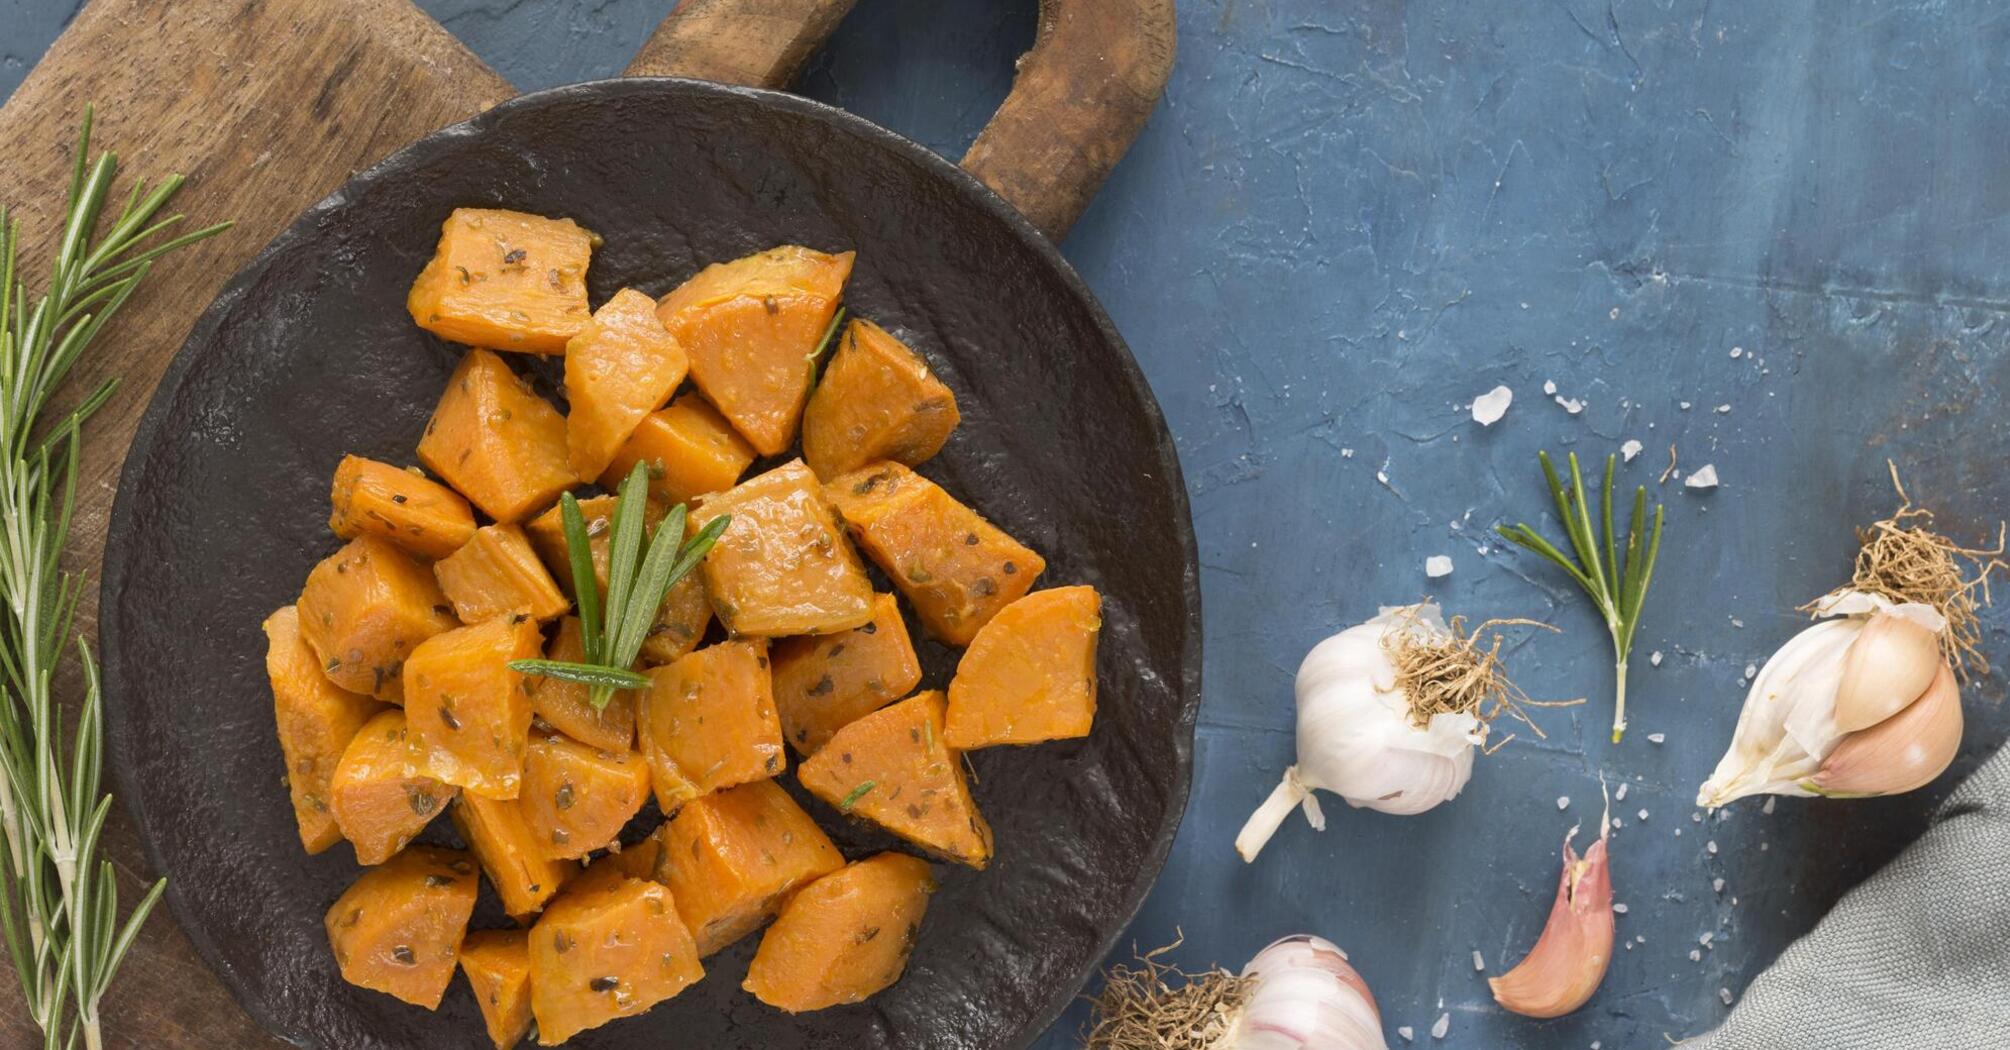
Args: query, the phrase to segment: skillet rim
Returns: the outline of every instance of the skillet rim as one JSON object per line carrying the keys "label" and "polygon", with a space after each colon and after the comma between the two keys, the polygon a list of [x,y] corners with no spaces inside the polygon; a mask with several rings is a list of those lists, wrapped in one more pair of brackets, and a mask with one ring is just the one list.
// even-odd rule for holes
{"label": "skillet rim", "polygon": [[[1162,874],[1191,796],[1195,731],[1202,690],[1202,613],[1197,544],[1187,489],[1164,413],[1129,348],[1093,293],[1056,246],[1018,211],[976,177],[930,149],[849,111],[787,92],[677,77],[617,77],[565,85],[515,96],[467,120],[432,131],[350,177],[328,195],[301,212],[234,274],[201,314],[161,375],[126,451],[107,528],[99,588],[98,661],[104,686],[100,702],[115,786],[155,875],[168,875],[147,815],[147,799],[136,779],[135,742],[124,705],[113,700],[126,682],[118,614],[135,524],[136,488],[189,372],[236,303],[279,256],[351,202],[357,188],[404,175],[412,165],[460,138],[487,133],[515,111],[580,100],[596,103],[631,95],[660,93],[723,96],[808,117],[870,141],[917,164],[1004,225],[1054,273],[1085,310],[1113,354],[1115,366],[1158,436],[1154,468],[1172,489],[1177,537],[1184,555],[1179,584],[1186,611],[1177,717],[1171,724],[1178,776],[1152,847],[1094,957],[1037,1008],[1011,1045],[1025,1048],[1054,1025],[1130,926]],[[169,911],[208,969],[227,987],[238,1004],[267,1034],[300,1047],[318,1045],[294,1039],[247,989],[202,926],[191,921],[176,880],[170,877],[163,895]]]}

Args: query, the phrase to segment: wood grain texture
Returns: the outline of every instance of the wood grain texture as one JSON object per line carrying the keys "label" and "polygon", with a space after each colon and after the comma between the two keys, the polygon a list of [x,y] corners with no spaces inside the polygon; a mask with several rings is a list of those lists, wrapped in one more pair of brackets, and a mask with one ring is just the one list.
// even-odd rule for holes
{"label": "wood grain texture", "polygon": [[680,76],[741,85],[783,89],[853,6],[856,0],[683,0],[648,40],[624,72],[632,76]]}
{"label": "wood grain texture", "polygon": [[[93,626],[105,527],[126,449],[154,385],[194,321],[228,278],[295,215],[368,165],[423,134],[468,117],[513,94],[509,86],[407,0],[93,0],[0,111],[0,140],[8,149],[7,197],[20,209],[26,247],[46,253],[68,175],[77,124],[87,101],[97,105],[96,147],[115,150],[130,177],[185,173],[190,182],[174,205],[195,225],[234,219],[233,230],[166,260],[81,362],[68,389],[74,394],[116,376],[121,388],[86,430],[71,565],[91,576],[79,622]],[[108,1046],[151,1049],[279,1047],[248,1018],[198,959],[164,908],[151,919],[105,1004]],[[119,869],[123,899],[136,900],[150,875],[124,810],[115,806],[103,852]],[[40,1045],[15,980],[0,980],[0,1047]],[[36,285],[45,253],[29,261],[30,287]]]}

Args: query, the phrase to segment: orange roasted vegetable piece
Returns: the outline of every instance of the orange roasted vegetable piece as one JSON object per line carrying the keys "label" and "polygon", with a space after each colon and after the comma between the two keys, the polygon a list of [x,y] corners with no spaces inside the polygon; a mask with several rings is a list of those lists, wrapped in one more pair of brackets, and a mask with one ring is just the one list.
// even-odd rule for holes
{"label": "orange roasted vegetable piece", "polygon": [[460,949],[459,962],[481,1011],[489,1037],[498,1050],[510,1050],[523,1040],[532,1022],[528,938],[527,930],[486,930],[468,933]]}
{"label": "orange roasted vegetable piece", "polygon": [[898,463],[882,462],[836,479],[825,490],[859,545],[910,600],[931,635],[951,645],[967,645],[978,630],[1000,610],[1025,594],[1046,565],[1043,559],[927,479]]}
{"label": "orange roasted vegetable piece", "polygon": [[544,838],[530,828],[521,800],[496,800],[463,792],[451,809],[453,823],[480,863],[508,915],[521,920],[536,913],[576,873],[577,865],[549,856],[543,847]]}
{"label": "orange roasted vegetable piece", "polygon": [[753,931],[774,914],[788,894],[807,882],[842,867],[843,857],[816,823],[773,781],[761,780],[694,800],[653,834],[662,847],[660,867],[685,924],[691,929],[701,955],[709,955]]}
{"label": "orange roasted vegetable piece", "polygon": [[342,690],[328,680],[316,655],[300,636],[297,609],[288,605],[272,613],[262,625],[268,640],[266,666],[273,693],[278,736],[286,765],[286,778],[302,844],[309,854],[319,854],[343,838],[330,809],[330,781],[343,752],[359,730],[382,706],[371,698]]}
{"label": "orange roasted vegetable piece", "polygon": [[656,318],[654,299],[633,289],[620,290],[594,314],[591,321],[566,344],[565,385],[570,407],[566,428],[571,467],[580,478],[597,478],[645,416],[664,405],[686,375],[688,364],[684,350]]}
{"label": "orange roasted vegetable piece", "polygon": [[542,622],[562,615],[571,607],[520,527],[511,523],[480,528],[463,548],[433,565],[436,578],[461,622],[472,624],[520,612]]}
{"label": "orange roasted vegetable piece", "polygon": [[846,541],[812,473],[799,461],[791,461],[724,492],[700,499],[688,520],[693,534],[721,513],[733,517],[702,565],[714,611],[733,634],[770,636],[830,633],[859,626],[871,618],[872,587],[860,562]]}
{"label": "orange roasted vegetable piece", "polygon": [[315,653],[328,679],[347,691],[373,695],[382,700],[402,702],[402,668],[410,653],[423,641],[457,625],[429,567],[391,543],[373,535],[363,535],[322,561],[311,571],[297,603],[301,633]]}
{"label": "orange roasted vegetable piece", "polygon": [[374,716],[356,733],[338,762],[328,788],[331,813],[344,838],[351,842],[359,864],[378,865],[406,846],[460,791],[422,773],[423,756],[410,738],[404,711],[390,708]]}
{"label": "orange roasted vegetable piece", "polygon": [[429,774],[476,794],[505,799],[517,796],[532,713],[522,674],[507,666],[511,661],[536,658],[542,650],[542,638],[536,621],[519,614],[449,631],[428,640],[412,653],[405,666],[406,710],[414,739],[425,749]]}
{"label": "orange roasted vegetable piece", "polygon": [[809,883],[790,899],[763,937],[742,986],[763,1002],[792,1014],[860,1002],[894,984],[904,971],[934,884],[928,863],[914,857],[885,851]]}
{"label": "orange roasted vegetable piece", "polygon": [[[590,702],[590,686],[544,676],[526,676],[525,682],[534,714],[572,739],[603,750],[625,752],[635,747],[635,692],[616,690],[603,708],[595,709]],[[580,662],[585,659],[579,619],[568,616],[560,621],[558,631],[547,651],[547,659],[566,662]]]}
{"label": "orange roasted vegetable piece", "polygon": [[765,638],[724,642],[695,651],[649,673],[653,686],[639,698],[638,733],[661,810],[671,814],[689,800],[732,785],[774,776],[781,771],[784,760],[780,723],[775,709]]}
{"label": "orange roasted vegetable piece", "polygon": [[410,847],[381,866],[363,872],[326,912],[325,925],[342,977],[350,984],[382,992],[428,1010],[437,1008],[454,971],[477,894],[476,868],[464,852],[423,845]]}
{"label": "orange roasted vegetable piece", "polygon": [[659,883],[632,879],[592,879],[554,901],[530,932],[532,1005],[542,1046],[557,1045],[579,1032],[621,1017],[639,1014],[672,997],[705,975],[691,936],[671,899],[671,891]]}
{"label": "orange roasted vegetable piece", "polygon": [[1086,736],[1090,732],[1096,707],[1096,648],[1101,622],[1101,598],[1092,586],[1072,586],[1034,592],[1006,607],[979,630],[962,657],[948,693],[944,740],[952,749],[967,750],[1000,744],[1025,744]]}
{"label": "orange roasted vegetable piece", "polygon": [[943,741],[944,702],[941,692],[928,691],[865,716],[843,728],[819,751],[800,765],[796,777],[811,793],[845,813],[871,821],[937,855],[980,869],[985,867],[993,851],[992,833],[969,793],[960,754]]}
{"label": "orange roasted vegetable piece", "polygon": [[812,378],[813,356],[830,325],[854,260],[854,253],[829,254],[787,244],[731,262],[709,266],[661,300],[657,315],[689,354],[691,378],[706,397],[762,455],[778,455],[792,444]]}
{"label": "orange roasted vegetable piece", "polygon": [[553,219],[507,210],[458,208],[444,222],[436,253],[420,273],[408,295],[407,307],[416,324],[447,340],[503,350],[558,354],[589,319],[585,276],[596,237],[569,219]]}
{"label": "orange roasted vegetable piece", "polygon": [[[713,615],[701,573],[693,571],[673,585],[643,641],[641,661],[649,665],[667,663],[697,647]],[[568,593],[574,593],[559,507],[555,507],[525,526],[534,547]],[[616,501],[612,495],[579,500],[599,587],[604,595],[608,562],[608,530]],[[666,509],[653,502],[644,510],[647,529],[651,535]]]}
{"label": "orange roasted vegetable piece", "polygon": [[832,635],[798,637],[776,640],[771,649],[775,701],[787,741],[804,755],[814,754],[841,727],[908,694],[920,681],[921,671],[895,596],[881,593],[873,598],[873,619],[858,628]]}
{"label": "orange roasted vegetable piece", "polygon": [[450,379],[416,449],[421,462],[498,522],[517,522],[546,508],[577,481],[568,463],[564,417],[509,368],[502,358],[486,349],[469,350]]}
{"label": "orange roasted vegetable piece", "polygon": [[640,755],[629,749],[604,750],[557,735],[533,738],[525,756],[521,800],[529,825],[547,852],[554,857],[578,858],[609,845],[650,796],[650,770]]}
{"label": "orange roasted vegetable piece", "polygon": [[755,457],[755,451],[701,395],[687,392],[662,409],[644,417],[599,477],[601,486],[615,491],[639,460],[648,464],[651,497],[666,506],[690,502],[699,496],[731,488]]}
{"label": "orange roasted vegetable piece", "polygon": [[828,480],[883,458],[914,466],[936,454],[961,420],[953,393],[933,375],[918,355],[878,325],[861,318],[850,321],[804,411],[802,440],[804,458],[820,478]]}
{"label": "orange roasted vegetable piece", "polygon": [[419,474],[415,468],[408,470],[349,454],[340,461],[332,481],[330,529],[344,540],[365,533],[381,536],[414,553],[429,558],[442,558],[462,546],[475,533],[475,522],[468,502],[450,489]]}

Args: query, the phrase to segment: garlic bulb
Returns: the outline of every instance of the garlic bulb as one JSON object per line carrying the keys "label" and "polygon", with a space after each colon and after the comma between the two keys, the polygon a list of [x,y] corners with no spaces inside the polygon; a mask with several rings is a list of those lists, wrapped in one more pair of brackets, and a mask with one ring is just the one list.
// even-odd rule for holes
{"label": "garlic bulb", "polygon": [[1832,616],[1796,634],[1770,658],[1751,686],[1729,749],[1699,792],[1698,805],[1714,808],[1750,794],[1818,795],[1895,793],[1910,790],[1934,778],[1952,758],[1960,733],[1960,704],[1940,641],[1949,621],[1932,606],[1914,603],[1898,604],[1875,594],[1843,589],[1816,603],[1816,615]]}
{"label": "garlic bulb", "polygon": [[1252,861],[1294,806],[1301,806],[1313,828],[1323,830],[1325,817],[1313,790],[1330,791],[1354,806],[1400,815],[1418,814],[1456,796],[1471,777],[1474,746],[1487,737],[1487,723],[1473,713],[1446,710],[1431,715],[1422,729],[1413,722],[1411,700],[1400,686],[1395,651],[1406,643],[1442,644],[1454,638],[1437,605],[1429,603],[1382,609],[1377,617],[1323,640],[1308,653],[1296,676],[1298,761],[1239,833],[1235,846],[1245,861]]}
{"label": "garlic bulb", "polygon": [[1216,1044],[1221,1050],[1387,1050],[1378,1009],[1368,987],[1336,945],[1315,936],[1300,935],[1279,939],[1252,958],[1241,973],[1249,982],[1238,1019],[1225,1040]]}

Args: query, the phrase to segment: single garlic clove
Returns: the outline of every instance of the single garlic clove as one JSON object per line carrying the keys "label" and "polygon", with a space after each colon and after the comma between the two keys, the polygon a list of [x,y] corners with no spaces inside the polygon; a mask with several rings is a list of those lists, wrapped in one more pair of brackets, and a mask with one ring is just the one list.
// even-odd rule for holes
{"label": "single garlic clove", "polygon": [[1881,723],[1917,699],[1933,681],[1943,663],[1938,635],[1916,620],[1881,611],[1871,616],[1845,654],[1843,672],[1836,696],[1834,718],[1837,728],[1847,734]]}
{"label": "single garlic clove", "polygon": [[1931,683],[1917,699],[1886,720],[1847,735],[1829,754],[1816,774],[1803,783],[1809,789],[1823,795],[1862,796],[1906,793],[1928,784],[1948,767],[1959,748],[1964,722],[1958,688],[1951,668],[1943,661]]}
{"label": "single garlic clove", "polygon": [[1600,984],[1611,961],[1614,938],[1614,917],[1606,835],[1604,831],[1580,860],[1571,846],[1574,829],[1563,845],[1563,865],[1558,892],[1548,920],[1534,948],[1517,966],[1488,982],[1498,1003],[1511,1012],[1535,1018],[1553,1018],[1572,1012],[1589,1000]]}

